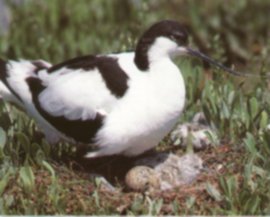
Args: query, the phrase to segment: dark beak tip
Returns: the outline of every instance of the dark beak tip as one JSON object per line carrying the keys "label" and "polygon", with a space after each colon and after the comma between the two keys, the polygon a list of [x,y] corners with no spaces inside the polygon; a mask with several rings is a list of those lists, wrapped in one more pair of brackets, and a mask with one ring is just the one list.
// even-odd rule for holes
{"label": "dark beak tip", "polygon": [[196,50],[194,50],[188,47],[186,47],[187,53],[192,56],[202,59],[202,60],[207,62],[208,63],[217,67],[231,74],[238,76],[245,76],[245,74],[244,73],[240,73],[235,71],[234,70],[223,65],[217,61],[200,52]]}

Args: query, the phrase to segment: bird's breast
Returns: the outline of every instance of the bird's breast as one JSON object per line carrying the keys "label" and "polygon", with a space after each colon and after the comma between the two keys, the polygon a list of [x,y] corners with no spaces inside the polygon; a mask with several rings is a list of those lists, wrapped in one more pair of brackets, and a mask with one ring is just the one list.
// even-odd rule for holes
{"label": "bird's breast", "polygon": [[104,128],[100,131],[98,136],[100,141],[108,136],[111,143],[118,144],[122,144],[126,147],[129,145],[145,145],[154,146],[165,136],[169,133],[177,121],[184,107],[185,95],[185,89],[183,80],[180,72],[177,67],[173,65],[170,69],[166,68],[166,71],[161,67],[158,68],[165,71],[140,73],[136,76],[130,76],[129,84],[129,88],[125,95],[115,106],[111,113],[107,117],[105,121]]}

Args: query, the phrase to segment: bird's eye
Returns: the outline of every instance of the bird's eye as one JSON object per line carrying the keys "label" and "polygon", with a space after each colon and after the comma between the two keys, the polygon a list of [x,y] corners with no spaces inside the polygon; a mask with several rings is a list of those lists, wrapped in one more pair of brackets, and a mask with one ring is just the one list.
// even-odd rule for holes
{"label": "bird's eye", "polygon": [[187,43],[187,38],[185,34],[179,33],[175,33],[173,34],[169,37],[177,43],[177,44],[181,44],[182,45]]}

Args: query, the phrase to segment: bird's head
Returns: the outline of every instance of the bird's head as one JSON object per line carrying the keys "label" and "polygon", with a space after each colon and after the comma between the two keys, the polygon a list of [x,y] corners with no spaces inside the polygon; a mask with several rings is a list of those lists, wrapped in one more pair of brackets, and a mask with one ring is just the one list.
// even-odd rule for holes
{"label": "bird's head", "polygon": [[187,46],[188,36],[186,29],[179,23],[175,21],[169,20],[163,20],[153,25],[143,34],[139,40],[136,48],[136,52],[135,61],[137,65],[141,70],[145,70],[149,68],[149,64],[153,61],[157,60],[157,62],[161,58],[175,55],[180,47]]}
{"label": "bird's head", "polygon": [[170,20],[163,20],[151,26],[141,37],[138,42],[135,53],[135,62],[139,69],[144,71],[149,69],[150,64],[156,61],[159,61],[163,58],[165,58],[182,55],[188,55],[193,56],[199,58],[228,72],[236,75],[240,75],[240,73],[236,72],[231,69],[226,67],[202,53],[189,47],[188,46],[188,33],[185,27],[176,21]]}

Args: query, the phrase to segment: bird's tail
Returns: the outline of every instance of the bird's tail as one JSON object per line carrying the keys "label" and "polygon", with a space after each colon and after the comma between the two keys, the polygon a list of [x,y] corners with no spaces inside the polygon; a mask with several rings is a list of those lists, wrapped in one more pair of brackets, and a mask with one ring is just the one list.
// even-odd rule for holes
{"label": "bird's tail", "polygon": [[50,64],[46,62],[41,60],[33,61],[19,60],[21,61],[5,61],[0,58],[0,99],[7,101],[12,102],[22,107],[23,102],[27,102],[27,101],[31,100],[31,96],[28,85],[26,82],[27,77],[35,76],[39,70],[44,69],[50,67]]}
{"label": "bird's tail", "polygon": [[6,81],[7,75],[7,62],[1,59],[0,60],[0,99],[2,99],[13,102],[17,101],[14,97],[9,88],[8,89],[7,79]]}

